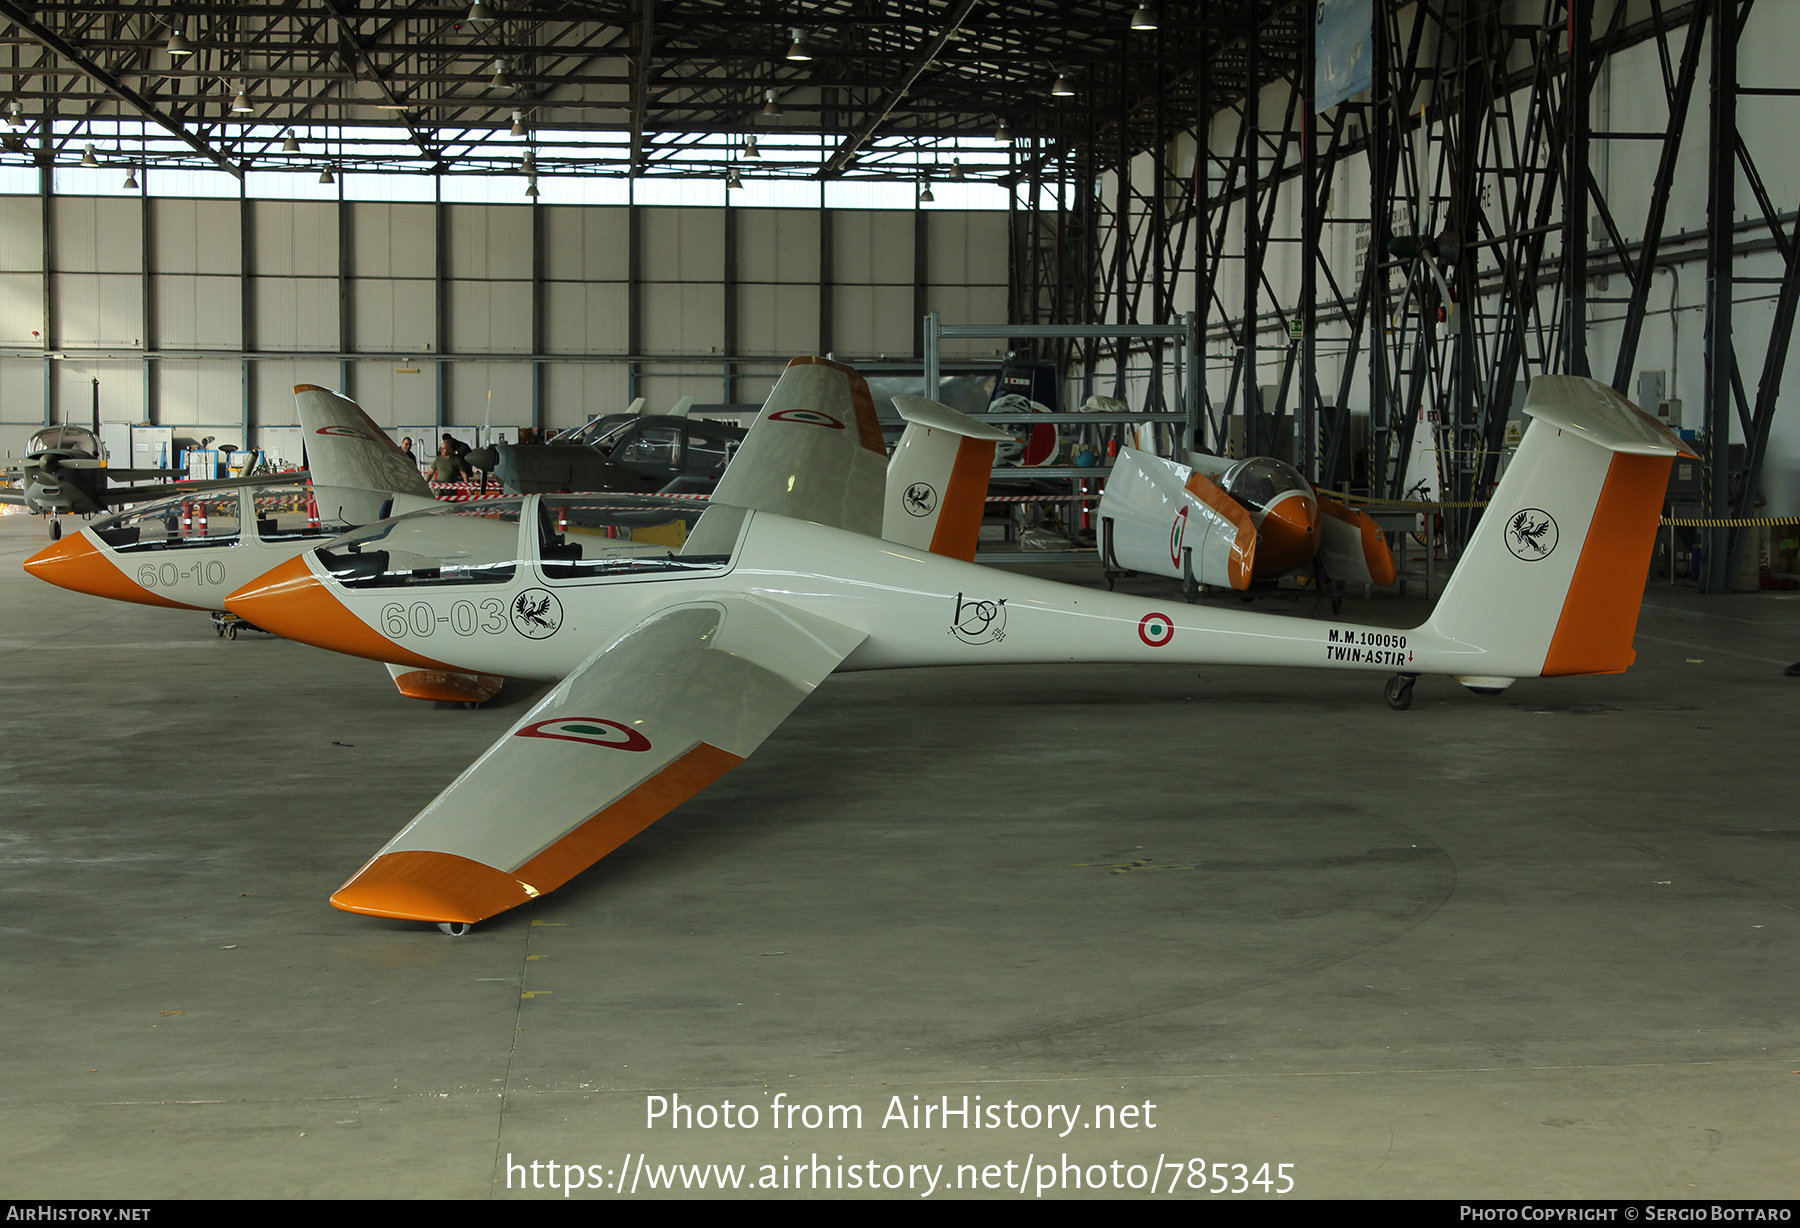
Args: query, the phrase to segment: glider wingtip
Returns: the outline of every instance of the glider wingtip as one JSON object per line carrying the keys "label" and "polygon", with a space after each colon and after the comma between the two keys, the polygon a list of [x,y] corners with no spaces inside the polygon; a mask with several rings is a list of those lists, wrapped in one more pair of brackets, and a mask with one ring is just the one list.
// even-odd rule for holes
{"label": "glider wingtip", "polygon": [[405,851],[378,856],[329,897],[333,908],[364,915],[429,922],[474,924],[534,898],[522,883],[494,867],[451,854],[426,851]]}

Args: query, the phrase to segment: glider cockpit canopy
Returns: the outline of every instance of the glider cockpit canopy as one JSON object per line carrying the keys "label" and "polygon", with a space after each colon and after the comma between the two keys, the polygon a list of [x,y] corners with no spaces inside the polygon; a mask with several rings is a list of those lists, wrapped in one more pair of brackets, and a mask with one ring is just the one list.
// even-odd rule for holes
{"label": "glider cockpit canopy", "polygon": [[522,565],[536,564],[547,581],[571,581],[608,578],[668,578],[726,570],[735,554],[747,514],[742,508],[700,502],[602,493],[483,501],[412,513],[352,532],[317,552],[335,581],[350,588],[505,584],[512,580]]}

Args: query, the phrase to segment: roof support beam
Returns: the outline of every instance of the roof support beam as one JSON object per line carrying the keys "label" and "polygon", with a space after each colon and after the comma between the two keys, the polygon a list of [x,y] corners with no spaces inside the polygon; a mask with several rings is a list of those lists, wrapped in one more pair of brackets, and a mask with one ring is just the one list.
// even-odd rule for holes
{"label": "roof support beam", "polygon": [[243,170],[147,98],[132,89],[59,34],[47,27],[13,0],[0,0],[0,15],[8,18],[42,44],[145,118],[165,129],[230,174],[242,178]]}
{"label": "roof support beam", "polygon": [[641,0],[639,14],[638,60],[635,67],[632,102],[630,166],[634,175],[644,168],[644,142],[649,96],[649,89],[654,48],[655,0]]}
{"label": "roof support beam", "polygon": [[824,178],[842,171],[850,158],[873,134],[875,130],[905,97],[918,77],[930,66],[970,13],[978,0],[961,0],[940,32],[911,64],[902,79],[888,91],[880,106],[867,114],[862,122],[840,145],[821,167],[817,177]]}
{"label": "roof support beam", "polygon": [[443,167],[441,151],[434,148],[426,136],[411,120],[404,109],[406,105],[396,96],[356,32],[351,22],[346,19],[335,0],[323,0],[324,7],[331,15],[338,28],[341,37],[354,52],[390,107],[396,108],[397,116],[405,126],[409,135],[424,157],[432,161],[431,170],[435,171]]}

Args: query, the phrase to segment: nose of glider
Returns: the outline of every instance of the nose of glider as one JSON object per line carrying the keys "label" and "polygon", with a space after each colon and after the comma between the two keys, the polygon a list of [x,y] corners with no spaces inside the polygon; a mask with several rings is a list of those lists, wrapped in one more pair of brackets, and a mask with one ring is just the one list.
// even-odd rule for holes
{"label": "nose of glider", "polygon": [[139,584],[124,572],[83,532],[67,537],[39,551],[23,562],[24,569],[41,580],[73,591],[111,599],[172,608],[187,609],[199,608],[161,596]]}
{"label": "nose of glider", "polygon": [[449,670],[456,668],[414,653],[376,631],[347,608],[332,591],[332,587],[313,573],[304,554],[284,562],[225,597],[225,608],[261,629],[295,641],[338,652],[390,663]]}
{"label": "nose of glider", "polygon": [[1315,497],[1308,491],[1293,491],[1275,500],[1268,508],[1261,524],[1256,556],[1257,574],[1282,575],[1311,561],[1321,543],[1320,514]]}

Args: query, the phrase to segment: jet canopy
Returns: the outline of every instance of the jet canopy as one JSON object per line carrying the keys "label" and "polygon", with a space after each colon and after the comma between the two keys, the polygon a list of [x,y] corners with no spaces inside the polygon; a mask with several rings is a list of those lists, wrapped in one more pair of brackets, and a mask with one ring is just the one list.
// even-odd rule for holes
{"label": "jet canopy", "polygon": [[1312,487],[1300,473],[1285,462],[1269,457],[1253,457],[1235,463],[1221,475],[1218,484],[1236,500],[1255,511],[1265,510],[1279,496],[1294,490],[1311,493]]}

